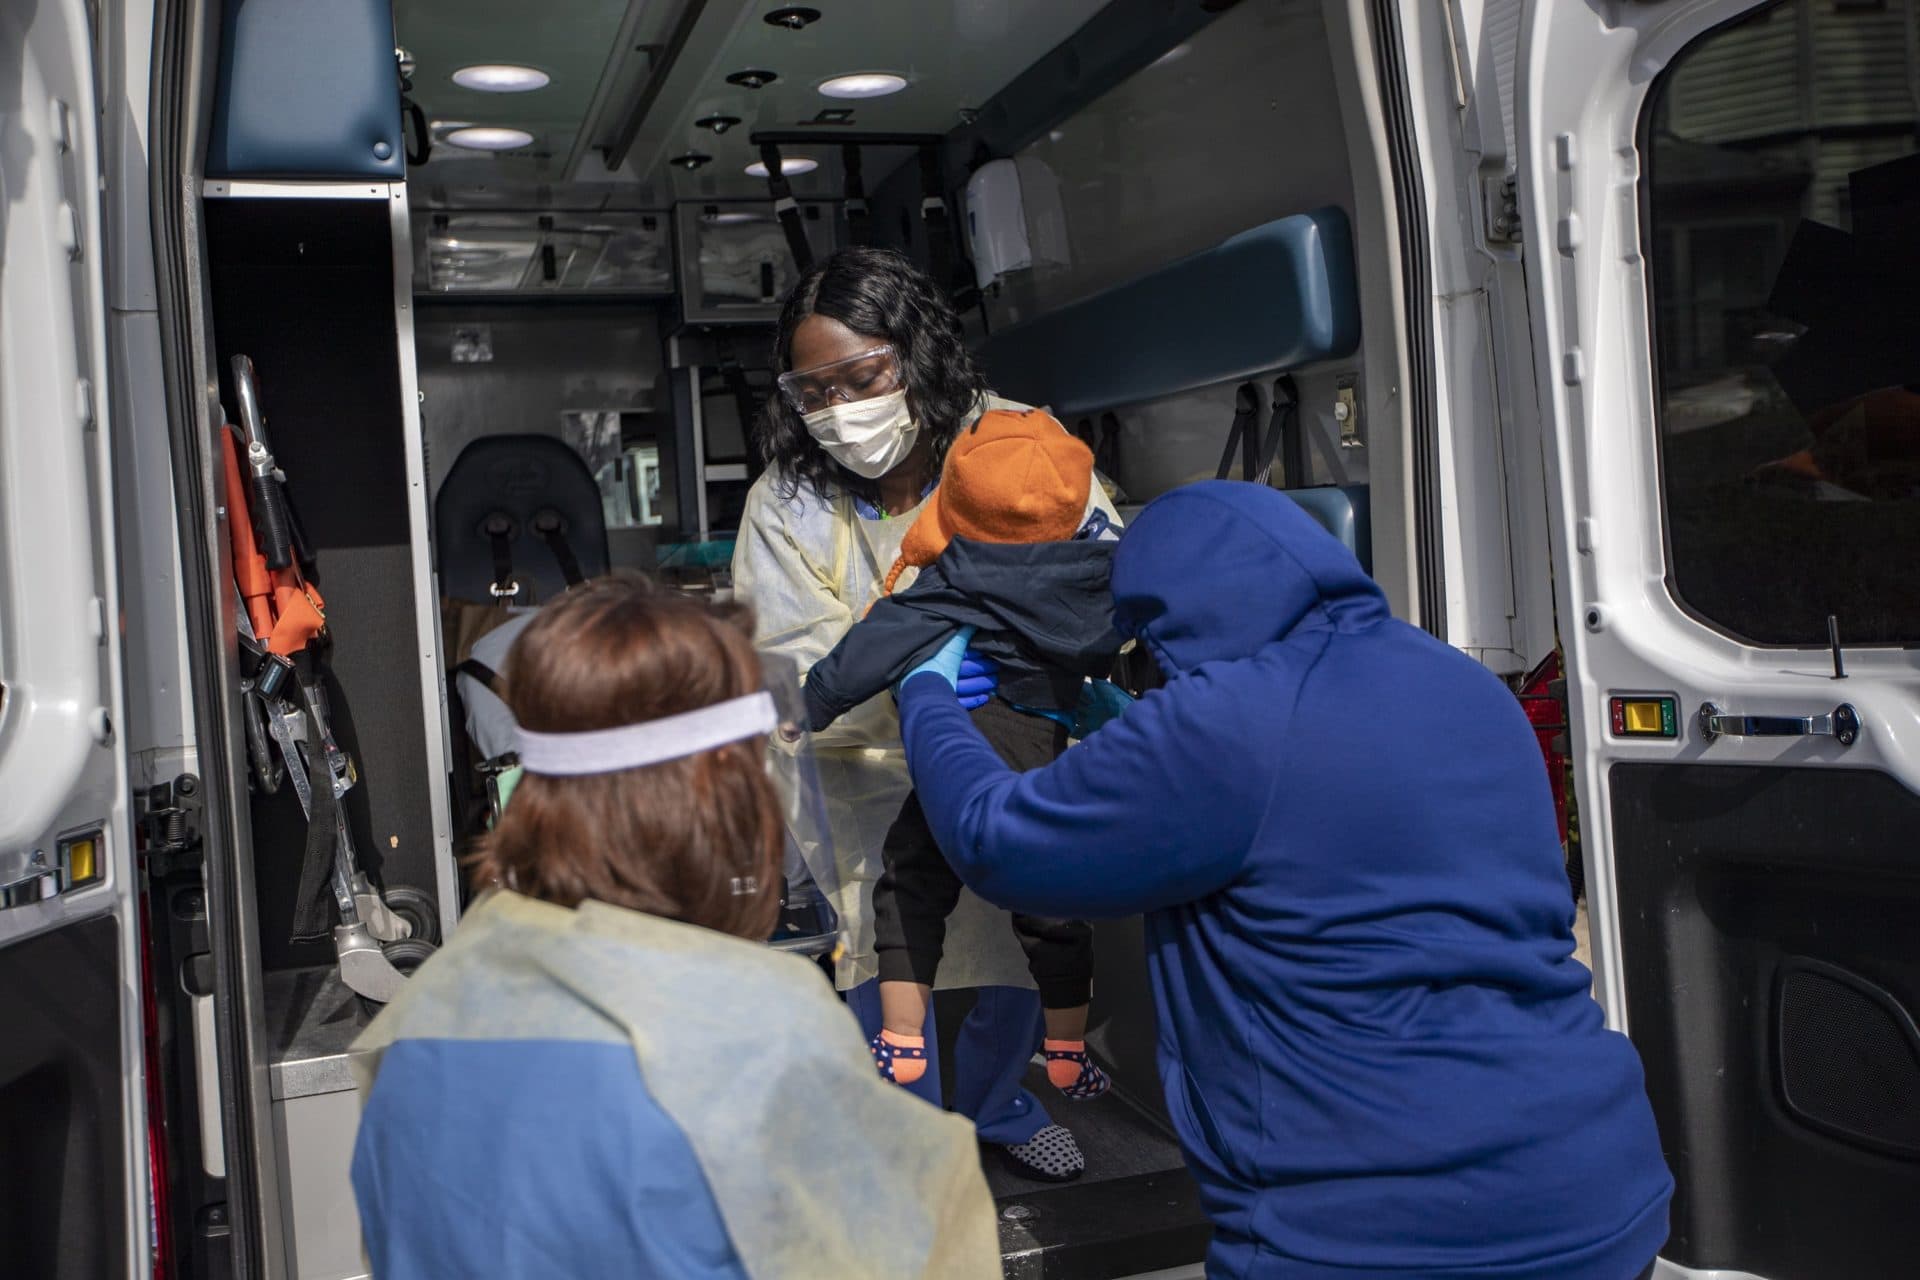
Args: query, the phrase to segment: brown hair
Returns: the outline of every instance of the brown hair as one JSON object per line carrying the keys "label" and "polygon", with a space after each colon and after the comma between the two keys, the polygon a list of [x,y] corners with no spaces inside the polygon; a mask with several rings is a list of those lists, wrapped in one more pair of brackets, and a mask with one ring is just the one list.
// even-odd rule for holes
{"label": "brown hair", "polygon": [[[572,777],[527,775],[516,785],[507,809],[470,858],[475,889],[501,884],[529,896],[569,907],[591,899],[756,940],[771,936],[779,908],[783,820],[765,769],[765,738],[754,737],[683,758],[606,774]],[[752,693],[764,682],[745,609],[715,606],[660,588],[636,573],[616,573],[584,584],[545,607],[517,638],[506,661],[507,700],[520,726],[530,731],[564,733],[614,728],[682,713]]]}

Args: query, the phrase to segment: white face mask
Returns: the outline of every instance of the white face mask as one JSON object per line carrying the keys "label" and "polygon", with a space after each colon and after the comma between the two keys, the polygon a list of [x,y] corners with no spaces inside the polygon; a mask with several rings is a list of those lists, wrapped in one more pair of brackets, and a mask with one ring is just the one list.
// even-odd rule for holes
{"label": "white face mask", "polygon": [[904,389],[879,397],[851,403],[832,404],[802,417],[810,433],[836,462],[863,478],[877,479],[897,467],[911,451],[917,441],[919,426],[912,418]]}

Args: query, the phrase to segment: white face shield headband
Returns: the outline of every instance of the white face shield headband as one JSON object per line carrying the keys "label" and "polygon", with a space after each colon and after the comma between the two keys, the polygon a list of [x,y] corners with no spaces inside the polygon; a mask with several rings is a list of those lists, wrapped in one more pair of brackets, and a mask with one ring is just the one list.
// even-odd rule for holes
{"label": "white face shield headband", "polygon": [[[781,655],[760,655],[767,688],[751,694],[650,721],[576,733],[518,732],[518,765],[528,775],[561,778],[595,776],[661,764],[757,737],[767,738],[766,768],[780,805],[785,828],[783,911],[772,944],[778,948],[819,955],[832,950],[839,939],[840,923],[830,903],[840,885],[823,793],[812,753],[804,700],[795,663]],[[735,893],[758,893],[763,888],[744,876],[734,882]]]}
{"label": "white face shield headband", "polygon": [[518,730],[518,755],[521,766],[530,774],[557,777],[577,777],[617,772],[676,760],[756,736],[772,734],[779,725],[773,697],[764,691],[663,718],[609,729],[560,734]]}

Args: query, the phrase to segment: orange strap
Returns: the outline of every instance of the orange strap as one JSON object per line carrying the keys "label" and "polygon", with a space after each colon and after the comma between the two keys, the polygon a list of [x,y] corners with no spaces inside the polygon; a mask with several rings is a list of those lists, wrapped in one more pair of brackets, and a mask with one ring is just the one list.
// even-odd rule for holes
{"label": "orange strap", "polygon": [[221,431],[226,499],[233,570],[237,587],[244,600],[256,637],[265,638],[274,628],[272,602],[273,582],[263,554],[258,549],[250,514],[247,489],[242,474],[233,429],[223,426]]}
{"label": "orange strap", "polygon": [[269,651],[285,657],[300,652],[325,629],[324,601],[316,589],[305,581],[296,564],[284,570],[270,570],[258,548],[251,518],[248,493],[241,470],[233,429],[222,427],[224,475],[235,580],[245,603],[256,637],[264,641]]}
{"label": "orange strap", "polygon": [[276,620],[272,626],[267,645],[270,652],[284,656],[290,656],[302,650],[325,629],[324,603],[316,590],[301,580],[297,570],[273,571]]}

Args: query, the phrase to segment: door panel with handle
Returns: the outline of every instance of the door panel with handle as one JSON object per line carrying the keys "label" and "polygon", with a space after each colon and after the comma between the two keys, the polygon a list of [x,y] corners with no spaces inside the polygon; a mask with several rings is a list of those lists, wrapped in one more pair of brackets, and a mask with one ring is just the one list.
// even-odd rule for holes
{"label": "door panel with handle", "polygon": [[1906,1274],[1920,1248],[1920,948],[1920,555],[1920,251],[1920,161],[1915,144],[1916,7],[1686,0],[1666,4],[1533,2],[1520,35],[1516,121],[1536,365],[1549,441],[1559,614],[1566,647],[1599,995],[1639,1048],[1677,1187],[1666,1259],[1670,1274],[1736,1272],[1777,1279]]}
{"label": "door panel with handle", "polygon": [[83,0],[0,5],[0,1159],[8,1191],[0,1197],[1,1271],[54,1278],[134,1275],[147,1268],[149,1217],[136,881],[130,834],[125,764],[116,733],[122,705],[108,455],[100,187],[92,37]]}

